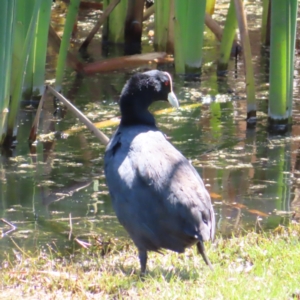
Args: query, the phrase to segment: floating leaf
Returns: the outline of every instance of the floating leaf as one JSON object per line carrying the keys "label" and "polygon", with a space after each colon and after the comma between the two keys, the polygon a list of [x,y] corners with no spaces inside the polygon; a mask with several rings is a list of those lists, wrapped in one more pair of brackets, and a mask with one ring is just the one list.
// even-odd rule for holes
{"label": "floating leaf", "polygon": [[283,216],[291,216],[295,214],[295,211],[289,211],[277,210],[275,208],[273,212],[276,214],[274,215]]}
{"label": "floating leaf", "polygon": [[211,192],[210,195],[211,198],[216,199],[220,199],[223,197],[221,195]]}
{"label": "floating leaf", "polygon": [[247,206],[243,204],[234,202],[235,203],[230,203],[229,205],[236,208],[243,209],[241,208],[247,209]]}
{"label": "floating leaf", "polygon": [[268,217],[269,215],[263,212],[258,210],[251,209],[247,211],[253,214],[255,214],[262,217]]}

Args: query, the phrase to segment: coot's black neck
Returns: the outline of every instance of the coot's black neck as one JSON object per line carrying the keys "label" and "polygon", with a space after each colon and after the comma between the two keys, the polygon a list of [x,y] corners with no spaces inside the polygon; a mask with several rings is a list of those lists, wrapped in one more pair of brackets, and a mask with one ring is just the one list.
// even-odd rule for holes
{"label": "coot's black neck", "polygon": [[120,100],[121,120],[121,121],[120,125],[124,126],[143,125],[153,126],[156,127],[155,120],[154,116],[148,111],[148,106],[152,103],[151,99],[145,99],[144,95],[144,99],[134,98],[123,96],[122,96]]}

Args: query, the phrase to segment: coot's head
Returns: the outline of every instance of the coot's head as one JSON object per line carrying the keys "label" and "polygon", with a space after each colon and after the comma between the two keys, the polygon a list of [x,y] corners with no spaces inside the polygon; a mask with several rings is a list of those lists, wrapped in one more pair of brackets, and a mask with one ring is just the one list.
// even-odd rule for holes
{"label": "coot's head", "polygon": [[171,105],[177,108],[180,106],[172,88],[172,80],[170,75],[166,72],[156,70],[152,70],[142,73],[136,73],[128,80],[122,91],[120,99],[120,108],[122,117],[121,120],[121,125],[127,126],[134,125],[155,125],[155,120],[152,114],[148,110],[148,108],[152,102],[161,100],[165,101],[169,101]]}

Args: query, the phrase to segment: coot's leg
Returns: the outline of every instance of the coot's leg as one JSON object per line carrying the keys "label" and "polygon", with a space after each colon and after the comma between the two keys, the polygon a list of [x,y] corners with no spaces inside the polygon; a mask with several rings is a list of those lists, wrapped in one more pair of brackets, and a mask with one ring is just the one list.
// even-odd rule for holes
{"label": "coot's leg", "polygon": [[202,240],[201,240],[197,242],[197,247],[198,251],[201,255],[206,264],[209,266],[212,271],[213,271],[213,268],[210,261],[209,260],[206,254],[203,242]]}
{"label": "coot's leg", "polygon": [[141,275],[144,275],[146,270],[147,258],[147,251],[143,249],[138,249],[139,253],[140,264],[141,268]]}

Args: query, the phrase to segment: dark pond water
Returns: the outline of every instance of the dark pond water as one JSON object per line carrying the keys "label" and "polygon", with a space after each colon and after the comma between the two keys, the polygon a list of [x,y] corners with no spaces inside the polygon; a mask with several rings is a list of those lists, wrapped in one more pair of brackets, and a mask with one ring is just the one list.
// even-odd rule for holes
{"label": "dark pond water", "polygon": [[[179,76],[173,76],[175,91],[181,103],[181,108],[177,111],[170,109],[166,103],[157,103],[150,108],[157,113],[156,117],[159,128],[170,137],[170,141],[187,157],[191,160],[203,178],[212,198],[216,214],[218,232],[227,235],[245,230],[259,227],[269,229],[298,218],[299,214],[300,156],[300,138],[299,55],[296,59],[293,126],[290,132],[280,136],[267,134],[267,108],[268,90],[265,58],[260,55],[258,30],[255,29],[259,19],[257,7],[250,0],[248,8],[249,23],[253,49],[253,62],[256,74],[257,99],[259,109],[256,129],[246,129],[246,110],[245,84],[242,60],[230,62],[228,77],[224,79],[217,78],[215,62],[218,56],[218,44],[207,32],[205,41],[204,64],[201,80],[189,81]],[[73,248],[73,237],[88,241],[96,235],[117,239],[126,237],[113,212],[105,181],[103,167],[104,146],[68,111],[63,118],[53,117],[53,102],[49,100],[43,112],[39,130],[39,134],[47,134],[53,131],[64,132],[68,137],[64,139],[45,140],[41,138],[35,149],[35,154],[30,154],[27,139],[36,110],[25,108],[21,110],[18,137],[18,144],[11,157],[1,154],[0,159],[0,217],[18,226],[15,231],[5,234],[9,230],[9,226],[0,222],[3,235],[0,240],[1,256],[11,249],[23,248],[33,251],[41,247],[60,250]],[[64,95],[68,98],[94,122],[109,120],[119,115],[117,100],[122,87],[134,70],[128,70],[78,79],[71,70],[67,70],[64,87]],[[50,51],[47,78],[54,78],[53,68],[55,58]],[[118,124],[112,121],[102,129],[109,137],[113,132]],[[98,40],[94,42],[90,51],[98,59],[101,48]],[[146,52],[153,48],[146,40],[143,50]],[[172,66],[157,66],[173,73]],[[222,21],[222,13],[218,16]],[[81,20],[86,20],[84,14]]]}

